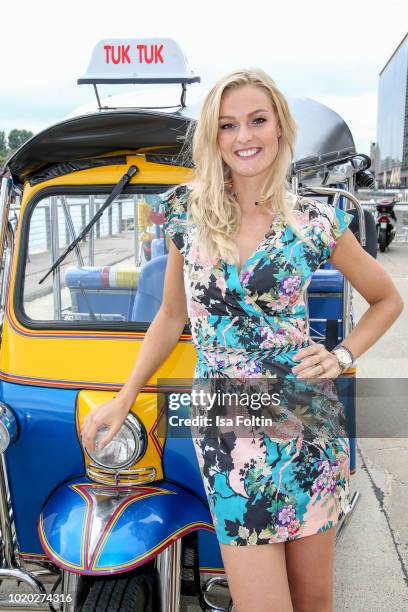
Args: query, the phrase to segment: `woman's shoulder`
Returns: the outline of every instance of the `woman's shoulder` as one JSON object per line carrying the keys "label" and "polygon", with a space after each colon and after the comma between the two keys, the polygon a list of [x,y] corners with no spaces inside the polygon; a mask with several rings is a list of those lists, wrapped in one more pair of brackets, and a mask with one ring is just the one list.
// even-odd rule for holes
{"label": "woman's shoulder", "polygon": [[335,223],[338,218],[351,219],[353,216],[336,206],[334,206],[325,201],[319,200],[309,196],[304,196],[298,195],[297,208],[303,213],[307,215],[308,220],[312,223],[319,222],[317,223],[331,225]]}
{"label": "woman's shoulder", "polygon": [[193,190],[193,185],[190,181],[172,186],[159,196],[159,198],[166,210],[168,210],[175,207],[180,209],[185,209],[187,204],[189,193]]}
{"label": "woman's shoulder", "polygon": [[184,254],[185,244],[186,246],[187,220],[188,216],[187,211],[188,195],[191,189],[190,183],[180,183],[169,188],[163,193],[159,195],[159,201],[160,205],[159,209],[163,214],[164,219],[163,226],[164,230],[173,240],[179,250]]}
{"label": "woman's shoulder", "polygon": [[309,218],[312,219],[319,216],[325,209],[326,205],[322,202],[307,196],[296,195],[297,199],[296,207],[303,213],[308,212],[309,214]]}

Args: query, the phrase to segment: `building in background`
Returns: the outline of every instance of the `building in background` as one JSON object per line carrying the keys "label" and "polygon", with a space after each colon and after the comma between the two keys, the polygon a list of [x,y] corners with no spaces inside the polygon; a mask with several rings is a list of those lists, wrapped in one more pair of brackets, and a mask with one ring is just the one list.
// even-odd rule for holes
{"label": "building in background", "polygon": [[369,169],[370,170],[376,173],[378,161],[378,146],[376,142],[371,142],[370,145],[370,153],[371,165]]}
{"label": "building in background", "polygon": [[375,161],[374,166],[378,188],[393,187],[408,188],[408,33],[407,33],[379,74],[377,129],[377,141],[375,145]]}

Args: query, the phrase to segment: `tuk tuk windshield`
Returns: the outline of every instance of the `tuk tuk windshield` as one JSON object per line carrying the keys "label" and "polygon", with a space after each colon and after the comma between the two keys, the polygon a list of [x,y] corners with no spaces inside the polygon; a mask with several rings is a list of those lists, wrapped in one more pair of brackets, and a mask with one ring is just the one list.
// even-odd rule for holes
{"label": "tuk tuk windshield", "polygon": [[[81,327],[111,325],[121,327],[127,323],[145,324],[152,321],[161,304],[164,276],[168,253],[168,236],[164,236],[163,229],[164,216],[159,203],[158,194],[143,188],[132,187],[131,191],[116,198],[81,242],[69,254],[57,269],[39,285],[39,280],[89,222],[106,200],[110,192],[110,188],[104,188],[103,192],[84,193],[84,189],[73,189],[40,196],[30,204],[26,212],[26,221],[23,225],[23,242],[26,246],[25,263],[18,294],[22,296],[21,314],[28,326],[32,322],[60,322],[64,328],[81,323]],[[161,191],[168,187],[161,185]]]}

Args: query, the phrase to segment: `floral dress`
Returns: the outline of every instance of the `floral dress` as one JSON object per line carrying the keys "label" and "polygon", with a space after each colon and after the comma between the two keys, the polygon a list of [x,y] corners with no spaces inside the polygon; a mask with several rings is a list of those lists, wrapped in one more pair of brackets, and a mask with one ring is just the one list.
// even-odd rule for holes
{"label": "floral dress", "polygon": [[[291,358],[310,343],[306,290],[316,269],[329,258],[337,240],[352,220],[352,215],[337,207],[287,192],[287,198],[295,198],[293,212],[317,248],[317,253],[276,216],[265,236],[239,272],[235,265],[204,259],[195,240],[197,228],[187,218],[187,204],[190,184],[182,184],[170,189],[159,197],[165,219],[164,228],[184,257],[184,282],[192,337],[198,357],[193,378],[201,383],[222,377],[236,382],[279,379],[281,391],[297,379],[291,368],[298,363]],[[350,458],[349,439],[344,435],[332,436],[306,435],[297,411],[286,411],[286,418],[277,418],[273,429],[249,425],[241,436],[232,428],[211,425],[192,428],[192,436],[217,536],[220,543],[232,545],[250,545],[283,542],[325,531],[335,525],[342,514],[349,512]],[[322,379],[326,390],[313,405],[313,417],[319,419],[322,414],[330,421],[338,406],[332,379]]]}

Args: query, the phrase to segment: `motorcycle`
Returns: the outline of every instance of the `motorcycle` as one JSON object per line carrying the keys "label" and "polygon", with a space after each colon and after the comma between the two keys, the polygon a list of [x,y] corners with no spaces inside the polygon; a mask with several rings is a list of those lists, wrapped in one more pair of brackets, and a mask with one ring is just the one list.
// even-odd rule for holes
{"label": "motorcycle", "polygon": [[396,202],[394,199],[390,200],[384,199],[376,203],[376,225],[378,245],[381,252],[385,252],[386,249],[395,237],[397,219],[394,211],[394,207]]}

